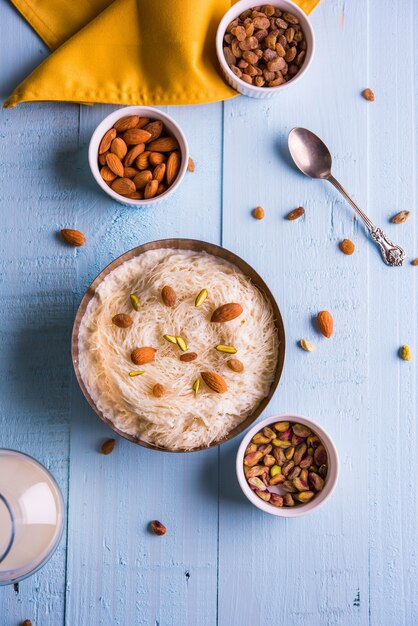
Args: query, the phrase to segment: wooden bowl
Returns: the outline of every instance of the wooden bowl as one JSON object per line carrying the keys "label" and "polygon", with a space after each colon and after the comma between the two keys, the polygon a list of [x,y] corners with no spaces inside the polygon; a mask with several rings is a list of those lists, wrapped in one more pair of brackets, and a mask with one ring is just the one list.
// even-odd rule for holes
{"label": "wooden bowl", "polygon": [[95,279],[87,290],[79,306],[74,323],[71,348],[73,364],[77,380],[85,397],[92,408],[100,418],[117,434],[134,443],[151,449],[169,452],[186,452],[186,450],[174,450],[157,446],[142,440],[117,428],[110,419],[99,410],[86,388],[80,373],[78,359],[79,355],[78,346],[78,339],[81,321],[84,315],[90,300],[94,297],[96,290],[105,277],[125,262],[146,252],[152,250],[168,248],[208,253],[231,263],[241,270],[264,295],[271,304],[274,313],[279,342],[276,372],[268,394],[245,420],[233,429],[223,438],[207,446],[203,446],[187,451],[191,452],[216,446],[235,437],[251,425],[266,407],[271,399],[278,384],[282,373],[285,353],[285,333],[281,314],[272,294],[262,278],[256,273],[254,269],[239,257],[226,249],[216,245],[196,240],[178,238],[180,239],[165,239],[144,244],[125,253],[108,265]]}

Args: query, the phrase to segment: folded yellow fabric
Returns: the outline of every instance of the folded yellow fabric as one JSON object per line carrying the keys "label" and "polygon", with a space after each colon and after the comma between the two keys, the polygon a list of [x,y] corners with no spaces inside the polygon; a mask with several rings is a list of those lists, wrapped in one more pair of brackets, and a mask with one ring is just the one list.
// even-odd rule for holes
{"label": "folded yellow fabric", "polygon": [[[215,36],[218,23],[231,4],[231,0],[113,0],[11,0],[49,47],[56,50],[20,84],[3,105],[11,108],[24,101],[65,101],[91,103],[162,105],[197,104],[228,99],[238,94],[225,83],[219,72],[215,48]],[[297,4],[308,14],[319,0],[298,0]]]}

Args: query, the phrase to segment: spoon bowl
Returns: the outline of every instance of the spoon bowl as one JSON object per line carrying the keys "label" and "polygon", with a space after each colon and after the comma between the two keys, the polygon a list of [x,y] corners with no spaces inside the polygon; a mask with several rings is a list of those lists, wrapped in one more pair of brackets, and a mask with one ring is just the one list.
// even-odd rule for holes
{"label": "spoon bowl", "polygon": [[294,128],[289,132],[288,142],[290,153],[296,165],[303,174],[312,178],[327,179],[331,174],[332,157],[327,147],[319,137],[307,129],[303,128]]}

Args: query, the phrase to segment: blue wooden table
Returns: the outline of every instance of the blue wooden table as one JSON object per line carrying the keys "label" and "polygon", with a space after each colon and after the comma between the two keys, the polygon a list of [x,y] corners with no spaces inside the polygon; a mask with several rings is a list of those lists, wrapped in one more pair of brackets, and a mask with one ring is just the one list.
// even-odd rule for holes
{"label": "blue wooden table", "polygon": [[[196,167],[173,198],[155,207],[135,210],[113,202],[97,188],[87,166],[87,145],[94,127],[113,107],[39,103],[1,111],[1,128],[0,391],[0,445],[33,454],[52,471],[61,486],[67,507],[67,527],[59,548],[46,567],[18,587],[0,588],[0,626],[14,626],[27,617],[37,626],[237,626],[414,625],[418,624],[417,501],[417,269],[409,261],[418,256],[416,167],[417,9],[413,2],[323,0],[311,17],[317,36],[317,53],[308,76],[273,101],[256,101],[240,97],[224,103],[168,110],[186,132]],[[74,378],[70,356],[70,337],[75,310],[88,284],[107,263],[130,248],[153,239],[182,236],[220,243],[249,261],[272,288],[284,318],[288,347],[283,378],[265,416],[289,411],[316,418],[334,437],[341,459],[340,481],[333,497],[320,511],[295,521],[266,516],[243,498],[235,478],[234,461],[240,438],[218,448],[194,454],[169,455],[145,450],[122,439],[108,458],[97,453],[101,442],[111,434],[85,402]],[[403,268],[388,268],[347,206],[330,185],[304,178],[291,166],[286,146],[287,133],[294,125],[307,126],[322,137],[333,151],[335,174],[388,236],[406,248],[408,258]],[[1,2],[2,97],[48,54],[43,44],[5,0]],[[322,308],[333,312],[336,333],[331,341],[319,337],[311,319]],[[76,250],[65,246],[56,234],[63,227],[79,228],[87,235],[87,246]],[[147,532],[149,519],[161,519],[169,531],[162,539]],[[337,243],[345,237],[354,241],[357,249],[351,258],[340,253]],[[409,222],[396,226],[388,221],[400,209],[412,210]],[[307,216],[296,222],[285,221],[286,212],[303,204]],[[414,355],[410,363],[399,360],[396,350],[406,342]],[[311,355],[296,346],[304,336],[318,347]],[[249,213],[256,204],[265,207],[266,218],[258,223]],[[364,101],[359,92],[369,86],[376,92],[375,103]]]}

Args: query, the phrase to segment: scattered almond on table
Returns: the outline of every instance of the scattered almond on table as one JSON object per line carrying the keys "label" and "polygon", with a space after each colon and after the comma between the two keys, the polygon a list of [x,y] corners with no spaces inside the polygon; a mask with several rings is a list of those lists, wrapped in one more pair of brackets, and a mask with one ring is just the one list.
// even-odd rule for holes
{"label": "scattered almond on table", "polygon": [[414,266],[418,266],[418,258],[416,258],[412,260],[411,263]]}
{"label": "scattered almond on table", "polygon": [[391,222],[394,224],[398,224],[403,223],[408,219],[410,215],[410,211],[404,210],[402,210],[391,218]]}
{"label": "scattered almond on table", "polygon": [[110,454],[114,449],[116,442],[116,440],[112,438],[105,441],[103,443],[100,449],[100,453],[106,455]]}
{"label": "scattered almond on table", "polygon": [[150,527],[153,533],[157,535],[161,536],[166,534],[166,528],[161,522],[157,520],[154,520],[150,522]]}
{"label": "scattered almond on table", "polygon": [[348,255],[352,255],[355,250],[355,246],[354,244],[351,240],[345,239],[341,241],[339,245],[340,249],[344,254]]}
{"label": "scattered almond on table", "polygon": [[257,220],[261,220],[263,219],[265,215],[265,211],[264,210],[261,206],[257,206],[253,211],[253,215]]}
{"label": "scattered almond on table", "polygon": [[188,166],[187,168],[189,172],[194,172],[195,170],[195,164],[192,158],[190,157],[189,156],[188,162]]}
{"label": "scattered almond on table", "polygon": [[367,88],[363,90],[362,93],[363,98],[364,98],[369,101],[373,101],[375,100],[375,96],[373,91],[369,88]]}
{"label": "scattered almond on table", "polygon": [[291,211],[287,214],[286,219],[290,221],[293,221],[300,218],[301,217],[305,214],[305,209],[302,207],[298,207]]}
{"label": "scattered almond on table", "polygon": [[83,246],[86,242],[86,238],[81,231],[72,229],[65,228],[60,231],[62,237],[67,244],[77,247]]}
{"label": "scattered almond on table", "polygon": [[317,325],[319,330],[326,338],[330,338],[333,333],[333,328],[334,324],[332,315],[327,311],[320,311],[317,316]]}
{"label": "scattered almond on table", "polygon": [[32,626],[32,621],[28,619],[25,619],[21,624],[21,626]]}

